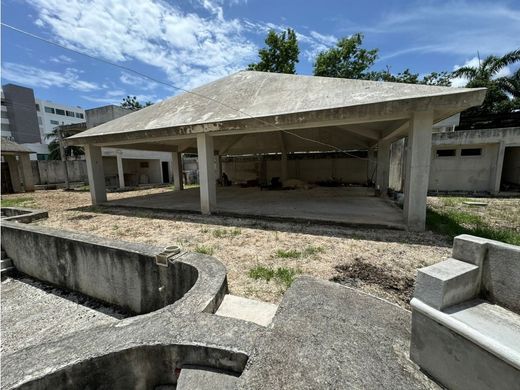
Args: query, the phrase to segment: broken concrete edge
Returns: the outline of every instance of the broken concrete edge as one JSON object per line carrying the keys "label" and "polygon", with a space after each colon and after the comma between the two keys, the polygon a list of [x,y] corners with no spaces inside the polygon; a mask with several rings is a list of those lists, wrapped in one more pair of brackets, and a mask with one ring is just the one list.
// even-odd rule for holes
{"label": "broken concrete edge", "polygon": [[417,298],[413,298],[410,303],[412,311],[416,311],[465,338],[504,361],[516,368],[520,371],[520,353],[506,346],[495,341],[494,339],[487,337],[482,333],[447,314],[430,306]]}
{"label": "broken concrete edge", "polygon": [[[197,312],[215,312],[227,291],[226,267],[214,257],[192,253],[183,253],[166,267],[156,265],[155,256],[163,249],[148,245],[109,240],[82,233],[63,231],[45,227],[8,222],[2,222],[2,247],[17,269],[27,275],[49,283],[85,294],[110,304],[116,305],[138,314],[145,313],[166,308],[179,314]],[[95,274],[100,269],[105,269],[104,275]],[[120,288],[113,289],[114,284]]]}
{"label": "broken concrete edge", "polygon": [[48,212],[44,210],[33,209],[17,207],[2,207],[2,222],[7,221],[25,223],[30,223],[37,220],[41,219],[48,218]]}
{"label": "broken concrete edge", "polygon": [[[103,378],[105,388],[133,388],[135,384],[147,379],[156,380],[158,376],[170,375],[165,383],[175,383],[174,373],[176,369],[191,365],[203,366],[240,375],[246,365],[257,338],[263,332],[262,327],[243,321],[203,313],[183,316],[176,316],[164,311],[158,311],[111,324],[76,332],[62,339],[47,343],[33,346],[2,357],[2,387],[8,389],[21,388],[66,388],[71,386],[79,388],[104,386],[95,383]],[[116,382],[122,379],[128,381],[127,385]],[[111,380],[115,383],[105,383]]]}

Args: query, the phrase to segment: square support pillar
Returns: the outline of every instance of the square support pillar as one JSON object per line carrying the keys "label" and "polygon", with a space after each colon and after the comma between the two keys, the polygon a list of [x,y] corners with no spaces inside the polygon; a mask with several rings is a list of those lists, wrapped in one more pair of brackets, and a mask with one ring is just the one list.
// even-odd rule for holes
{"label": "square support pillar", "polygon": [[376,187],[379,188],[381,194],[386,195],[388,190],[389,182],[390,160],[390,150],[391,142],[386,140],[378,140],[377,164]]}
{"label": "square support pillar", "polygon": [[495,195],[500,192],[500,188],[502,176],[503,167],[505,151],[505,144],[502,140],[498,145],[497,161],[495,166],[493,180],[491,184],[491,193]]}
{"label": "square support pillar", "polygon": [[221,156],[217,154],[216,156],[215,154],[215,166],[217,180],[222,178],[222,165]]}
{"label": "square support pillar", "polygon": [[35,190],[31,163],[29,154],[22,154],[19,156],[21,165],[22,173],[22,178],[25,192],[34,192]]}
{"label": "square support pillar", "polygon": [[17,193],[23,192],[22,183],[19,168],[19,163],[15,155],[9,155],[5,154],[4,157],[5,161],[8,165],[9,172],[11,180],[12,187],[14,192]]}
{"label": "square support pillar", "polygon": [[174,183],[175,191],[179,191],[183,190],[183,173],[182,158],[182,154],[179,152],[172,152],[172,163],[173,179]]}
{"label": "square support pillar", "polygon": [[288,161],[287,154],[285,150],[283,150],[281,156],[281,182],[284,183],[288,178]]}
{"label": "square support pillar", "polygon": [[410,121],[410,127],[408,137],[408,146],[406,164],[406,174],[404,190],[404,216],[405,222],[409,230],[416,231],[422,231],[425,229],[426,215],[426,206],[430,169],[432,140],[433,112],[415,112]]}
{"label": "square support pillar", "polygon": [[201,210],[202,214],[211,214],[211,211],[215,209],[216,205],[216,186],[214,160],[214,141],[212,137],[207,134],[197,134],[197,145],[199,172],[200,192]]}
{"label": "square support pillar", "polygon": [[106,189],[101,147],[90,145],[85,145],[85,151],[90,191],[92,203],[93,205],[102,203],[107,201]]}
{"label": "square support pillar", "polygon": [[126,188],[125,187],[124,172],[123,166],[122,151],[117,151],[116,153],[117,165],[119,183],[119,187],[122,189]]}

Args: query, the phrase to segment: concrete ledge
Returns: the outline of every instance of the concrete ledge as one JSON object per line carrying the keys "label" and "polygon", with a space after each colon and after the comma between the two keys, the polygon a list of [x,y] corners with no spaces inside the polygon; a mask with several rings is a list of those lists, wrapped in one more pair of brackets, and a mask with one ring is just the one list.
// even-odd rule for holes
{"label": "concrete ledge", "polygon": [[25,223],[30,223],[34,221],[39,219],[48,218],[48,212],[44,210],[40,210],[32,209],[17,207],[2,207],[1,210],[2,217],[2,221],[7,221]]}
{"label": "concrete ledge", "polygon": [[[412,360],[444,386],[449,389],[472,390],[508,390],[517,388],[520,381],[520,372],[518,368],[502,360],[487,350],[492,349],[492,345],[465,327],[464,331],[459,325],[447,326],[448,322],[444,321],[440,323],[425,313],[428,308],[427,304],[424,312],[418,309],[419,303],[412,301],[415,307],[412,313],[412,334],[410,354]],[[479,343],[472,342],[479,339]],[[485,345],[488,349],[481,347]]]}
{"label": "concrete ledge", "polygon": [[179,313],[188,312],[215,311],[227,290],[226,271],[224,266],[214,258],[197,254],[184,254],[179,256],[168,267],[158,266],[155,262],[155,255],[161,252],[162,248],[102,239],[89,235],[62,231],[43,227],[5,222],[2,226],[2,246],[19,271],[40,280],[79,292],[138,314],[151,312],[179,301],[176,309]]}

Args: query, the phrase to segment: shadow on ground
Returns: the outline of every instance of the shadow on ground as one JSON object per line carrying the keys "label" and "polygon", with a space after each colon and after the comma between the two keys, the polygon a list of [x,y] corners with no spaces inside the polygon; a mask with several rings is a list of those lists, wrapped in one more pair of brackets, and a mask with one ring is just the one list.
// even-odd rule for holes
{"label": "shadow on ground", "polygon": [[[120,206],[113,206],[99,205],[97,206],[87,206],[69,209],[69,211],[115,215],[161,220],[188,222],[207,225],[250,228],[268,231],[275,231],[352,239],[368,240],[382,242],[393,242],[418,245],[442,247],[451,247],[451,241],[447,238],[427,232],[410,232],[399,230],[376,228],[369,229],[363,227],[341,226],[314,221],[298,222],[279,220],[267,219],[260,217],[241,217],[218,215],[208,216],[189,211],[155,211],[147,209],[127,208]],[[70,218],[70,220],[90,219],[90,217],[78,215]]]}

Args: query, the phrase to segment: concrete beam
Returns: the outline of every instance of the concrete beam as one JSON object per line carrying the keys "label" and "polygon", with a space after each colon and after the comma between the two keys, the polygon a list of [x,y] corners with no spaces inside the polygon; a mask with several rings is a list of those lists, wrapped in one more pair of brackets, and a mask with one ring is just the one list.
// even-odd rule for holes
{"label": "concrete beam", "polygon": [[390,158],[390,150],[391,142],[389,141],[381,140],[378,142],[377,163],[377,168],[376,185],[380,190],[383,195],[387,193],[389,184]]}
{"label": "concrete beam", "polygon": [[404,190],[404,216],[405,222],[409,230],[416,231],[422,231],[425,229],[426,215],[426,204],[428,187],[430,170],[433,120],[433,112],[415,112],[412,117],[408,136],[408,145],[406,165],[406,176]]}
{"label": "concrete beam", "polygon": [[118,172],[119,186],[121,189],[125,188],[124,171],[123,166],[122,155],[122,151],[117,150],[119,151],[116,152],[117,168]]}
{"label": "concrete beam", "polygon": [[85,150],[87,169],[92,205],[103,203],[107,201],[107,197],[106,190],[101,147],[90,145],[85,145]]}
{"label": "concrete beam", "polygon": [[211,214],[211,211],[215,209],[216,205],[216,187],[214,163],[214,139],[206,133],[197,135],[197,145],[199,169],[200,195],[201,207],[202,214]]}
{"label": "concrete beam", "polygon": [[175,191],[179,191],[183,190],[183,173],[182,158],[182,154],[179,152],[172,152],[172,166]]}

